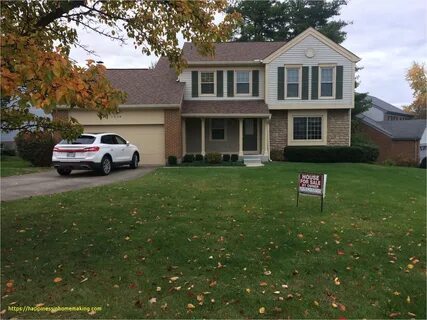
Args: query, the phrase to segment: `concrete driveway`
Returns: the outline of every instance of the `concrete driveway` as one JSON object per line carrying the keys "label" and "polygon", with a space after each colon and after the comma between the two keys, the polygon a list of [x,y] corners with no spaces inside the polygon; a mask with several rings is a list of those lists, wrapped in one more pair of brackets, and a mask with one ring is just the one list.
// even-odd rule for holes
{"label": "concrete driveway", "polygon": [[74,171],[69,177],[64,177],[57,174],[56,170],[50,170],[37,173],[1,178],[1,200],[6,201],[41,195],[46,195],[108,184],[116,182],[131,180],[141,177],[150,172],[154,171],[156,167],[139,167],[138,169],[120,168],[114,170],[107,176],[101,176],[92,171]]}

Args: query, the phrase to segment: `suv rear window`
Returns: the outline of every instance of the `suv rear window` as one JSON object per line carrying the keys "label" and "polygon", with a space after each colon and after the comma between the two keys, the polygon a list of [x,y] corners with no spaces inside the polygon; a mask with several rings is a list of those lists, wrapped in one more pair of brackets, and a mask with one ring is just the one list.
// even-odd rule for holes
{"label": "suv rear window", "polygon": [[91,144],[95,141],[95,137],[93,136],[86,135],[82,135],[77,138],[78,139],[71,141],[67,140],[63,140],[59,143],[62,144]]}

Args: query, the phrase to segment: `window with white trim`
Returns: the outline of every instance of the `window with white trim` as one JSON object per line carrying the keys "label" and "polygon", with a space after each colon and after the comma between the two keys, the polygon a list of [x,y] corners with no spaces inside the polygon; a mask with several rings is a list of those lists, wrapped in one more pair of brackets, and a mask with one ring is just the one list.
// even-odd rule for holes
{"label": "window with white trim", "polygon": [[334,89],[333,91],[334,85],[334,67],[329,66],[327,67],[320,67],[320,97],[333,97],[334,95]]}
{"label": "window with white trim", "polygon": [[225,130],[225,119],[211,119],[211,127],[210,125],[211,131],[211,140],[225,140],[226,133]]}
{"label": "window with white trim", "polygon": [[236,71],[236,94],[250,94],[250,71]]}
{"label": "window with white trim", "polygon": [[322,140],[322,117],[293,117],[293,140]]}
{"label": "window with white trim", "polygon": [[298,98],[300,97],[301,75],[301,67],[287,67],[285,68],[286,72],[286,82],[285,86],[286,92],[286,98]]}
{"label": "window with white trim", "polygon": [[213,72],[201,72],[201,86],[200,90],[201,94],[204,94],[211,95],[215,94],[215,73]]}

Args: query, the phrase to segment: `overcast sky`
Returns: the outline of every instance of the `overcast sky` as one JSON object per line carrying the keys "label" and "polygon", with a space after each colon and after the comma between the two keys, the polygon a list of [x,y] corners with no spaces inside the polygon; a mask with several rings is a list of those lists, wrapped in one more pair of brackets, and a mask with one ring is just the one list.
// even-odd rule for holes
{"label": "overcast sky", "polygon": [[[405,78],[406,71],[410,66],[412,61],[427,62],[427,0],[350,0],[348,5],[343,7],[340,19],[354,22],[345,28],[347,39],[342,45],[363,59],[357,64],[365,69],[359,72],[361,83],[359,92],[367,92],[397,106],[408,104],[412,102],[412,92]],[[98,35],[81,31],[79,35],[81,42],[87,45],[97,53],[97,57],[89,56],[84,50],[77,48],[72,50],[71,57],[81,63],[90,58],[103,61],[108,68],[145,68],[158,59],[154,56],[148,57],[135,50],[130,40],[127,45],[122,46]]]}

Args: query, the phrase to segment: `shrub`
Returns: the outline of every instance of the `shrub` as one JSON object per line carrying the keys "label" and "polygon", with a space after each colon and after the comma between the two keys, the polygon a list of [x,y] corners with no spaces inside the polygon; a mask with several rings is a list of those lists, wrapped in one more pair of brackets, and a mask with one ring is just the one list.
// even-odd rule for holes
{"label": "shrub", "polygon": [[317,146],[304,147],[298,146],[289,146],[284,149],[284,158],[289,161],[296,162],[309,162],[324,163],[328,162],[332,163],[337,162],[372,162],[376,160],[378,156],[378,148],[372,146],[368,146],[363,146]]}
{"label": "shrub", "polygon": [[224,154],[222,157],[222,158],[224,162],[229,162],[231,158],[232,157],[228,154]]}
{"label": "shrub", "polygon": [[364,157],[362,161],[360,162],[375,162],[377,159],[379,155],[379,148],[375,144],[369,143],[360,143],[352,145],[352,147],[361,147],[364,151]]}
{"label": "shrub", "polygon": [[51,166],[52,155],[53,149],[56,143],[56,142],[52,134],[43,132],[35,132],[33,133],[24,133],[18,134],[15,138],[18,153],[23,159],[28,161],[37,166]]}
{"label": "shrub", "polygon": [[221,160],[222,158],[220,153],[207,153],[206,156],[207,162],[211,164],[216,164],[221,163]]}
{"label": "shrub", "polygon": [[2,148],[1,151],[1,155],[4,156],[14,156],[16,155],[16,151],[14,149],[10,149]]}
{"label": "shrub", "polygon": [[276,161],[283,161],[284,159],[284,152],[282,150],[274,149],[270,151],[270,156],[271,160]]}
{"label": "shrub", "polygon": [[399,166],[411,167],[415,167],[419,166],[418,162],[408,157],[401,155],[395,159],[395,162],[398,167]]}
{"label": "shrub", "polygon": [[195,158],[193,154],[188,154],[184,155],[182,162],[186,163],[190,163],[194,161]]}
{"label": "shrub", "polygon": [[175,156],[168,156],[168,163],[170,166],[174,166],[177,165],[177,157]]}
{"label": "shrub", "polygon": [[427,167],[427,161],[426,157],[424,157],[421,162],[419,166],[421,168],[422,168],[426,169]]}
{"label": "shrub", "polygon": [[196,154],[195,159],[197,161],[203,161],[204,159],[203,155],[201,154]]}
{"label": "shrub", "polygon": [[236,154],[232,154],[231,157],[231,161],[233,162],[237,162],[239,160],[239,156]]}

